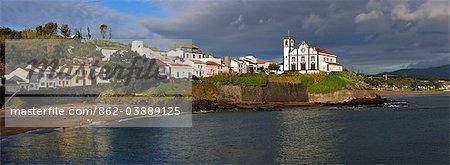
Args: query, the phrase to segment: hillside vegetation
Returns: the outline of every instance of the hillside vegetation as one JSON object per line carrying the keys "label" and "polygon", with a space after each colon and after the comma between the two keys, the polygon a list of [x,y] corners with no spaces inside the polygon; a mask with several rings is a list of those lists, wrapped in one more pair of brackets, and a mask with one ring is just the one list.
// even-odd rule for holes
{"label": "hillside vegetation", "polygon": [[192,84],[193,100],[216,100],[217,89],[215,84],[251,86],[266,86],[268,82],[300,83],[305,83],[308,87],[308,93],[329,93],[344,89],[369,89],[372,87],[364,82],[365,77],[347,72],[333,72],[329,74],[324,73],[316,74],[287,74],[277,75],[273,74],[269,75],[263,74],[241,74],[234,72],[229,73],[221,73],[212,77],[203,77],[198,79],[194,79]]}

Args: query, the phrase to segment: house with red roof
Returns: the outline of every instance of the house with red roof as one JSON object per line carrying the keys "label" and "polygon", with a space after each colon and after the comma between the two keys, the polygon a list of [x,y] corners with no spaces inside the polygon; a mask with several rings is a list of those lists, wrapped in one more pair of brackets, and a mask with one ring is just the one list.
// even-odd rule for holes
{"label": "house with red roof", "polygon": [[207,63],[206,61],[206,72],[207,76],[212,76],[216,74],[221,71],[223,71],[223,65],[212,61],[208,61]]}
{"label": "house with red roof", "polygon": [[206,76],[207,67],[206,63],[200,60],[190,60],[192,61],[192,65],[191,65],[193,68],[193,75],[195,75],[197,77],[202,77]]}

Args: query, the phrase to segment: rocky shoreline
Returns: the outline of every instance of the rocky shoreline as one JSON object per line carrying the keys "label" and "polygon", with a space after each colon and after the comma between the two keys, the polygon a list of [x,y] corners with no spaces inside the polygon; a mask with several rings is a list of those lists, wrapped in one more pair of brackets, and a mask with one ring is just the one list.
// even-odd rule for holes
{"label": "rocky shoreline", "polygon": [[300,107],[323,106],[382,106],[386,103],[394,102],[386,98],[383,98],[377,95],[376,97],[372,98],[355,98],[348,101],[337,103],[327,103],[305,102],[277,102],[257,103],[253,103],[249,102],[245,103],[241,103],[222,101],[197,100],[193,100],[192,105],[193,109],[193,113],[209,112],[226,111],[242,111],[249,110],[262,111],[266,111],[279,110],[280,108],[291,107]]}

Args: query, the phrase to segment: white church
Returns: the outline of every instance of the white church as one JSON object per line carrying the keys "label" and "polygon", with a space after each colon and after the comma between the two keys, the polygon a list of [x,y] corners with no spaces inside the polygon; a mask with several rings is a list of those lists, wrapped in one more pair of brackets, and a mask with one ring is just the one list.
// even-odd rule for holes
{"label": "white church", "polygon": [[294,72],[307,73],[315,73],[324,72],[329,73],[333,71],[343,71],[343,67],[337,61],[337,56],[330,52],[318,47],[313,47],[309,45],[303,40],[297,48],[295,45],[295,39],[291,36],[284,36],[283,39],[283,62],[280,66],[280,70],[284,72],[290,71]]}

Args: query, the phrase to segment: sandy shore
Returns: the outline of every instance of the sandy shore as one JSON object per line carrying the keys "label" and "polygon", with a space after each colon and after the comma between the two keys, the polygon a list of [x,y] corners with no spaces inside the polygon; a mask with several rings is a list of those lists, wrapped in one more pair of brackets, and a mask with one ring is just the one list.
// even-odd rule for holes
{"label": "sandy shore", "polygon": [[[1,108],[0,115],[0,135],[12,135],[26,132],[39,129],[69,128],[84,127],[88,126],[92,124],[96,124],[104,122],[115,121],[122,119],[129,118],[135,116],[127,116],[124,112],[120,113],[118,112],[119,115],[106,115],[84,116],[26,116],[14,117],[7,114],[5,115],[6,110]],[[125,111],[126,105],[103,105],[95,104],[97,105],[79,104],[69,104],[65,105],[57,105],[58,108],[66,109],[73,108],[93,108],[94,106],[113,107],[117,107],[121,110]],[[6,122],[8,123],[8,127],[6,127]],[[35,127],[29,127],[31,126],[37,126]]]}
{"label": "sandy shore", "polygon": [[375,92],[381,97],[398,96],[428,96],[445,95],[450,95],[450,93],[449,91],[443,92],[445,91],[403,91],[385,90],[380,90]]}

